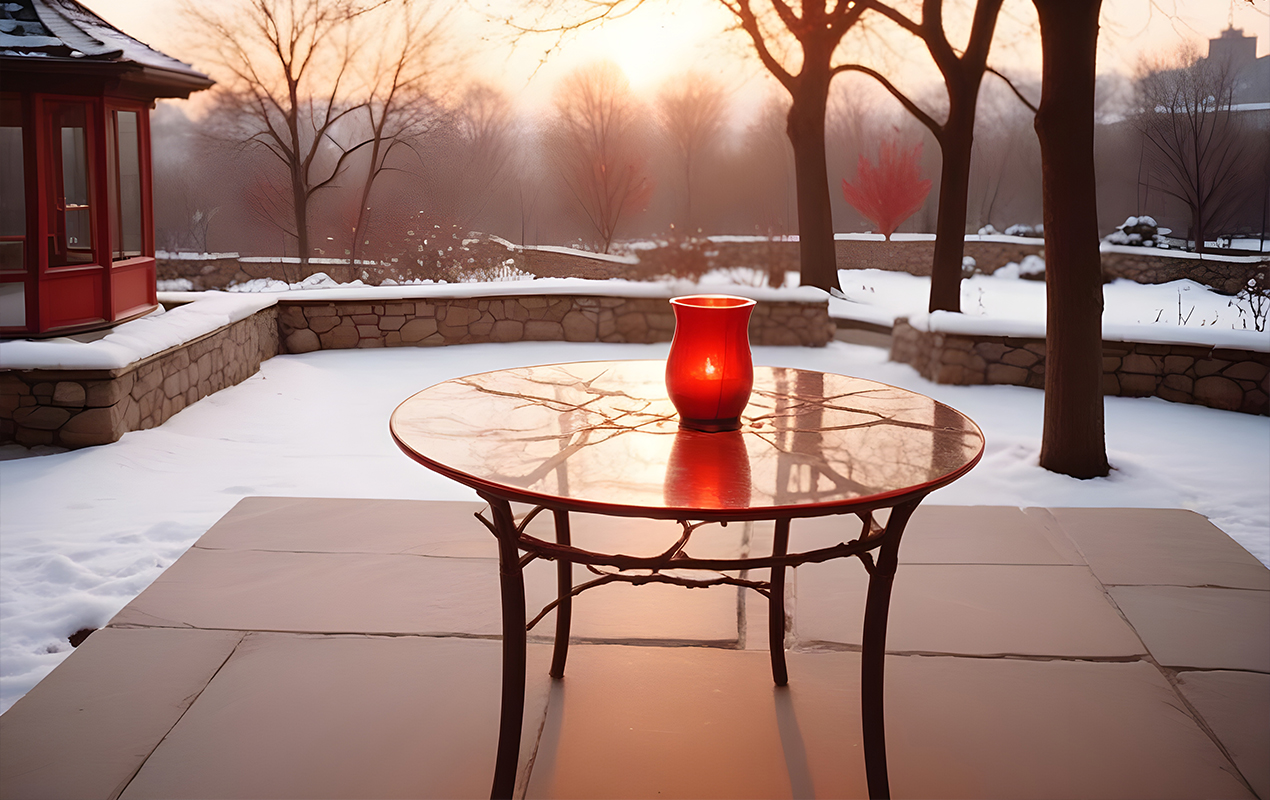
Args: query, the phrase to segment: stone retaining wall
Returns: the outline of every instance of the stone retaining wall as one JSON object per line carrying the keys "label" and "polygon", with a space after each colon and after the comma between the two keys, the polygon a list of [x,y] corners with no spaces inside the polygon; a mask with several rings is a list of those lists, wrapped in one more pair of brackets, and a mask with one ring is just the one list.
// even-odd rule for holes
{"label": "stone retaining wall", "polygon": [[[906,272],[919,276],[930,276],[935,246],[935,240],[890,242],[878,241],[838,240],[836,244],[838,269],[875,269]],[[974,257],[978,272],[990,274],[1012,262],[1021,262],[1027,255],[1043,255],[1044,247],[1041,241],[1004,242],[969,240],[964,243],[964,256]]]}
{"label": "stone retaining wall", "polygon": [[[1135,397],[1156,396],[1167,400],[1253,414],[1270,415],[1270,353],[1234,349],[1174,344],[1156,344],[1103,341],[1103,390],[1106,395]],[[918,331],[904,319],[897,319],[892,332],[891,360],[913,365],[924,377],[937,383],[961,385],[1000,384],[1045,388],[1045,339],[986,336]]]}
{"label": "stone retaining wall", "polygon": [[1250,279],[1257,280],[1258,284],[1264,286],[1270,270],[1270,254],[1264,254],[1259,262],[1248,263],[1219,260],[1210,256],[1201,259],[1186,257],[1148,248],[1138,248],[1141,252],[1105,251],[1101,253],[1103,279],[1108,282],[1120,278],[1126,278],[1142,284],[1159,284],[1184,279],[1192,280],[1223,294],[1233,296],[1246,287]]}
{"label": "stone retaining wall", "polygon": [[[282,303],[278,318],[282,352],[303,353],[316,350],[405,346],[436,346],[490,342],[543,341],[638,343],[670,341],[674,334],[674,314],[667,299],[561,295],[474,298],[420,298],[378,302],[352,301],[303,301]],[[823,346],[834,337],[834,325],[828,316],[828,303],[758,302],[751,317],[750,338],[753,345]]]}
{"label": "stone retaining wall", "polygon": [[240,382],[258,371],[260,363],[278,353],[278,328],[276,310],[271,307],[200,338],[120,369],[79,371],[63,370],[8,370],[0,373],[0,442],[14,442],[29,447],[48,444],[72,449],[117,441],[124,433],[158,426],[179,411],[203,397]]}
{"label": "stone retaining wall", "polygon": [[[0,443],[75,448],[117,441],[125,432],[155,427],[191,403],[255,374],[261,362],[278,354],[361,347],[418,346],[539,340],[633,342],[670,341],[675,319],[666,298],[549,296],[413,299],[378,302],[309,302],[287,301],[186,344],[117,370],[6,370],[0,373]],[[835,335],[827,303],[759,302],[752,313],[751,342],[757,345],[824,346]]]}

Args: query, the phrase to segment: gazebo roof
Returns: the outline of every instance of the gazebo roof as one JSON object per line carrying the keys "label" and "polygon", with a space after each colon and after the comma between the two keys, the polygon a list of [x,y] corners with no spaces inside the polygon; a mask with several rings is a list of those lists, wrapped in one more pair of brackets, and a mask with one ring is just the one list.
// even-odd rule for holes
{"label": "gazebo roof", "polygon": [[76,73],[105,72],[118,74],[128,83],[143,87],[152,97],[187,97],[191,92],[209,88],[215,82],[187,64],[158,51],[122,32],[74,0],[0,0],[0,61],[6,70]]}

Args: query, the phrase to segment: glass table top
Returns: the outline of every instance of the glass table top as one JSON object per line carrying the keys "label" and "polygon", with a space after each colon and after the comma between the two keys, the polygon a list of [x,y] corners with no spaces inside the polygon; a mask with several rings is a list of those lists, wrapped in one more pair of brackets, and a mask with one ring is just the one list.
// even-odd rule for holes
{"label": "glass table top", "polygon": [[790,368],[755,367],[754,388],[739,431],[714,433],[680,430],[664,384],[665,361],[614,361],[569,363],[508,369],[458,378],[429,387],[407,399],[393,413],[389,428],[402,451],[422,464],[461,483],[506,499],[582,511],[679,519],[734,519],[822,514],[885,506],[952,482],[973,467],[983,453],[984,436],[975,423],[952,408],[917,393],[858,378]]}

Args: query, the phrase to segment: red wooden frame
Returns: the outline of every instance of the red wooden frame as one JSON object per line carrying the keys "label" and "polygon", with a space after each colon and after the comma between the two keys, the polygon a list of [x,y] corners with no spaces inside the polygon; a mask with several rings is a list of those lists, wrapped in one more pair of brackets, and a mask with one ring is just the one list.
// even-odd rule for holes
{"label": "red wooden frame", "polygon": [[[149,103],[136,99],[101,94],[91,95],[27,92],[4,94],[11,99],[21,98],[26,216],[24,257],[25,271],[0,273],[0,283],[23,283],[26,325],[0,327],[0,337],[54,335],[100,328],[150,312],[157,307],[155,271],[149,117]],[[91,263],[57,266],[49,264],[48,237],[55,234],[54,206],[60,169],[55,160],[59,151],[51,118],[52,105],[60,103],[77,103],[86,105],[87,167],[92,250]],[[110,224],[110,208],[119,200],[110,196],[109,170],[118,163],[117,153],[108,153],[108,139],[118,145],[114,130],[116,111],[136,112],[140,180],[141,256],[113,261],[112,237],[117,235]]]}

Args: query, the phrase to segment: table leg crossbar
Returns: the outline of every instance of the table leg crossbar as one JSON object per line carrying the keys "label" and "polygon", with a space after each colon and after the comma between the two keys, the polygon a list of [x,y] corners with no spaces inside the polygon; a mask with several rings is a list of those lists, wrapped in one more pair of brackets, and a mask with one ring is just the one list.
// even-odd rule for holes
{"label": "table leg crossbar", "polygon": [[[589,589],[615,582],[636,584],[663,583],[695,588],[730,584],[759,591],[769,600],[769,648],[774,682],[780,687],[789,683],[785,655],[785,567],[849,556],[860,557],[869,575],[861,653],[861,709],[866,773],[870,798],[890,798],[885,749],[883,689],[887,616],[900,539],[907,523],[922,497],[894,506],[884,527],[875,522],[871,511],[858,513],[863,525],[859,539],[804,553],[788,553],[790,518],[776,518],[772,556],[740,559],[695,559],[684,552],[693,531],[705,523],[681,521],[683,536],[665,552],[652,557],[600,554],[573,547],[567,511],[554,510],[556,542],[549,542],[527,535],[525,528],[544,508],[536,507],[517,523],[508,501],[481,493],[489,505],[492,519],[476,515],[498,540],[502,605],[503,659],[500,731],[491,798],[511,798],[515,791],[524,708],[527,632],[554,609],[557,615],[550,676],[563,678],[570,633],[572,598]],[[527,623],[523,568],[537,557],[557,561],[557,597]],[[745,570],[770,567],[769,581],[748,580],[723,573],[723,569]],[[572,564],[582,564],[600,577],[574,586]],[[662,572],[680,569],[715,571],[716,577],[702,579]]]}

